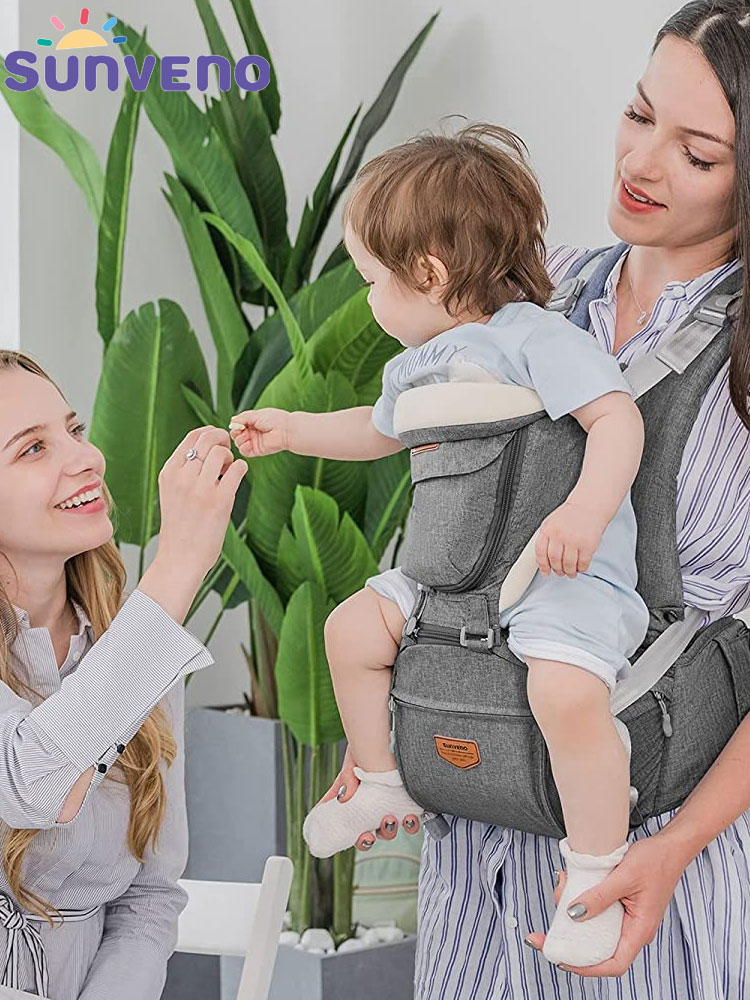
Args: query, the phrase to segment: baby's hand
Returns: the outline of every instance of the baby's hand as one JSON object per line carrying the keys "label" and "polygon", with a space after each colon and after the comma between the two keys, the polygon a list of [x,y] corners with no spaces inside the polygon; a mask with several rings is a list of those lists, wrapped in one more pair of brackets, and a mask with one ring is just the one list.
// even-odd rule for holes
{"label": "baby's hand", "polygon": [[265,456],[289,449],[289,435],[290,413],[285,410],[274,408],[261,408],[256,410],[248,410],[234,416],[229,425],[230,435],[241,454],[248,458]]}
{"label": "baby's hand", "polygon": [[606,523],[600,511],[590,507],[565,502],[550,513],[540,525],[535,546],[535,554],[540,571],[547,576],[552,569],[558,575],[566,575],[571,578],[588,569],[593,555],[600,543]]}

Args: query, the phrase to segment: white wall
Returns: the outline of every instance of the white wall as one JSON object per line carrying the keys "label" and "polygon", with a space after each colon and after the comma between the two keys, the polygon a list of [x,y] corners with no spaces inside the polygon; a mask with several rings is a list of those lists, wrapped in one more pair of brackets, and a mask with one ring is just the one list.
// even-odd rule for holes
{"label": "white wall", "polygon": [[[612,143],[619,116],[645,63],[657,28],[679,4],[670,0],[632,0],[627,8],[600,0],[579,0],[566,4],[545,0],[533,4],[466,0],[442,0],[440,17],[406,83],[391,118],[368,150],[370,156],[453,114],[501,123],[516,130],[527,142],[550,208],[549,240],[598,245],[610,239],[605,216],[613,169]],[[254,0],[274,57],[281,89],[283,120],[276,147],[287,179],[292,233],[296,228],[305,195],[310,194],[351,113],[361,100],[367,107],[406,46],[438,5],[438,0],[284,0]],[[55,155],[28,136],[21,137],[21,343],[59,379],[73,405],[88,419],[101,366],[93,297],[96,233],[83,199]],[[185,308],[202,340],[212,365],[213,351],[197,288],[178,227],[160,191],[162,174],[171,167],[160,140],[144,120],[137,149],[123,304],[127,310],[158,296],[174,297]],[[207,51],[197,13],[187,0],[120,0],[116,14],[140,30],[146,24],[150,43],[159,53],[199,55]],[[197,676],[188,690],[191,703],[238,701],[246,680],[237,643],[248,636],[244,613],[239,610],[225,619],[212,645],[218,666]],[[121,96],[81,90],[52,96],[55,107],[88,136],[103,159]],[[33,49],[36,38],[50,33],[50,13],[74,23],[81,5],[79,0],[22,0],[20,44]],[[4,195],[12,158],[0,131],[0,190]],[[230,0],[215,0],[215,9],[227,30],[232,23]],[[238,28],[227,31],[236,53],[243,51]],[[194,630],[203,636],[212,617],[213,605]],[[4,228],[14,212],[0,201]],[[5,284],[13,267],[0,257]],[[92,23],[109,8],[92,9]],[[2,8],[19,5],[21,0],[2,0]],[[0,130],[8,117],[0,104]],[[332,231],[325,245],[331,247],[338,236]]]}
{"label": "white wall", "polygon": [[[0,232],[3,236],[0,240],[0,348],[15,349],[19,346],[20,330],[20,211],[19,191],[20,171],[20,129],[4,100],[0,100]],[[19,47],[19,12],[16,2],[7,2],[0,6],[0,52],[5,53]]]}

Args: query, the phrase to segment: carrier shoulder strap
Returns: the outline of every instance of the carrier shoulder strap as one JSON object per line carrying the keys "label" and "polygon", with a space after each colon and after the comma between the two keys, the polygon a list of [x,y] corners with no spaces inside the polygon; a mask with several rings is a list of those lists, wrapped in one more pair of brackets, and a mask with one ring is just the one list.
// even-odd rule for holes
{"label": "carrier shoulder strap", "polygon": [[[670,333],[655,351],[648,352],[625,368],[623,373],[633,390],[634,398],[638,398],[672,372],[682,374],[723,329],[728,319],[734,318],[739,310],[744,268],[737,268],[729,274],[684,317],[679,317]],[[636,661],[628,677],[617,684],[611,698],[611,712],[616,716],[644,695],[658,682],[687,647],[701,627],[705,612],[686,606],[684,618],[669,625],[650,645]],[[601,292],[602,281],[593,280],[584,301],[580,301],[582,292],[597,270],[601,269],[597,277],[605,279],[626,245],[622,242],[614,246],[589,251],[577,261],[557,287],[547,307],[561,312],[569,318],[577,311],[579,322],[583,318],[576,307],[586,305]]]}

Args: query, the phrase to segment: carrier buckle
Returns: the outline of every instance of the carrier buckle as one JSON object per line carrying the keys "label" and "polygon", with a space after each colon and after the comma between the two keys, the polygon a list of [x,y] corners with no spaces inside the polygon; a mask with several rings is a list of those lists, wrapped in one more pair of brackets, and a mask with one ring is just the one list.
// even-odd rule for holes
{"label": "carrier buckle", "polygon": [[584,283],[577,275],[575,278],[567,279],[560,283],[553,293],[545,308],[548,310],[561,312],[565,314],[576,304]]}
{"label": "carrier buckle", "polygon": [[739,292],[733,295],[723,294],[709,296],[706,302],[697,309],[695,315],[698,320],[720,326],[724,326],[728,313],[731,319],[737,312],[737,301],[740,297]]}
{"label": "carrier buckle", "polygon": [[486,652],[491,651],[494,645],[495,630],[491,627],[487,630],[486,636],[476,636],[471,638],[467,638],[467,626],[462,626],[460,630],[459,641],[461,646],[475,651]]}

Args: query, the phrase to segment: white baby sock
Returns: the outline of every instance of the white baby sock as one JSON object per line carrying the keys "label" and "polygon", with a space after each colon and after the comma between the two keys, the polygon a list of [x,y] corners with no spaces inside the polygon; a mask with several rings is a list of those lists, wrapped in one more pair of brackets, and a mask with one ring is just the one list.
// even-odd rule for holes
{"label": "white baby sock", "polygon": [[354,845],[362,832],[379,828],[383,815],[392,814],[400,821],[410,813],[419,818],[423,816],[423,809],[407,794],[398,770],[383,772],[367,772],[355,766],[354,773],[360,780],[360,784],[351,799],[345,802],[334,799],[318,803],[307,816],[303,825],[303,836],[313,856],[323,858],[329,857]]}
{"label": "white baby sock", "polygon": [[619,941],[624,913],[624,908],[618,900],[599,915],[583,921],[575,921],[568,916],[566,909],[577,896],[601,883],[620,862],[630,846],[627,842],[607,856],[595,856],[573,852],[566,837],[560,843],[560,849],[565,863],[566,883],[542,949],[544,955],[550,962],[579,967],[594,965],[611,958]]}

